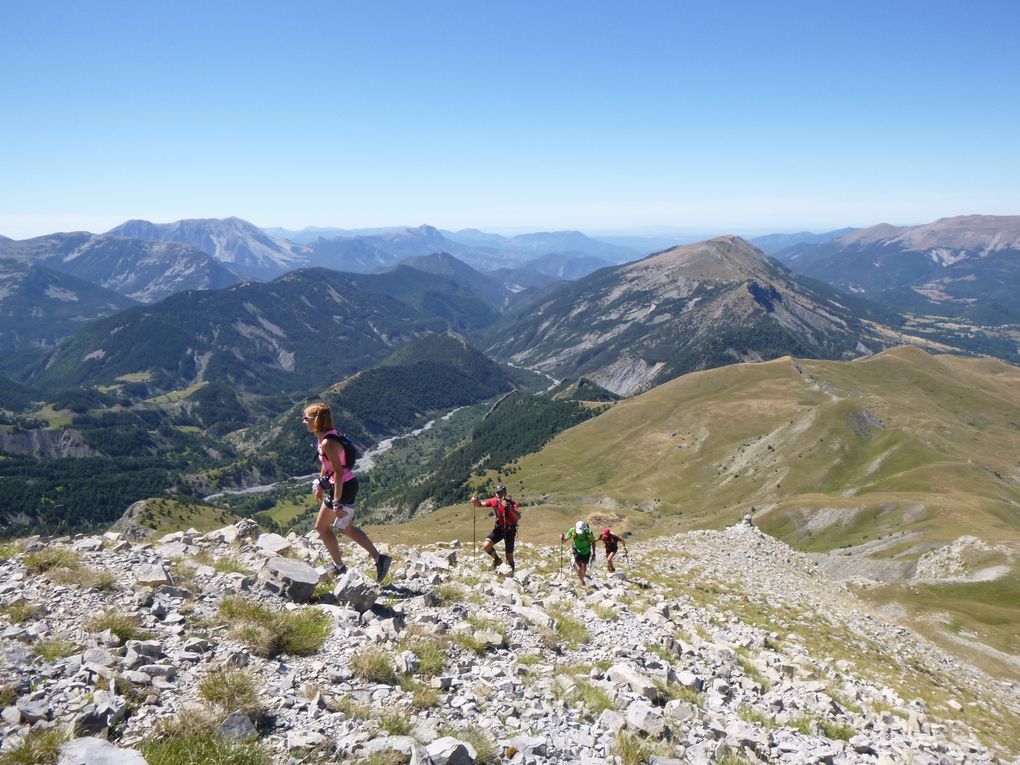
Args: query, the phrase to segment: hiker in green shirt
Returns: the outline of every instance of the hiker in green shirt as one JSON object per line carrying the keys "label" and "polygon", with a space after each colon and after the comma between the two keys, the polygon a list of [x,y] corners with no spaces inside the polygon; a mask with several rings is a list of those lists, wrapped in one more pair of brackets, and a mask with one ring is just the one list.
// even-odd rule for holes
{"label": "hiker in green shirt", "polygon": [[594,561],[595,553],[594,546],[596,539],[588,524],[583,520],[577,522],[574,527],[565,534],[561,533],[561,543],[568,539],[572,540],[572,549],[574,561],[573,566],[578,576],[581,586],[585,587],[585,580],[588,564]]}

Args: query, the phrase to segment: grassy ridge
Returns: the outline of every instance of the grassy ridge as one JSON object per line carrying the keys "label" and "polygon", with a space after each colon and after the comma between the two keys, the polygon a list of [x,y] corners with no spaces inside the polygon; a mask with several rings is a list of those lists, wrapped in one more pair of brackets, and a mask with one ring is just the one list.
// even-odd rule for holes
{"label": "grassy ridge", "polygon": [[[968,534],[1020,551],[1020,369],[992,360],[933,355],[905,346],[856,362],[798,361],[788,357],[761,364],[736,365],[687,375],[614,406],[603,414],[558,435],[539,452],[521,458],[505,482],[526,507],[522,531],[537,544],[557,544],[557,530],[578,516],[613,518],[612,525],[641,537],[728,525],[751,511],[762,529],[802,550],[822,552],[861,545],[875,559],[903,563],[905,571],[921,554]],[[1020,624],[1020,579],[1014,574],[989,582],[884,585],[863,593],[880,606],[894,601],[904,618],[993,672],[1020,676],[1016,658],[1009,659]],[[408,524],[378,529],[381,538],[471,537],[471,510],[459,505]],[[858,558],[861,574],[867,576],[870,557]]]}

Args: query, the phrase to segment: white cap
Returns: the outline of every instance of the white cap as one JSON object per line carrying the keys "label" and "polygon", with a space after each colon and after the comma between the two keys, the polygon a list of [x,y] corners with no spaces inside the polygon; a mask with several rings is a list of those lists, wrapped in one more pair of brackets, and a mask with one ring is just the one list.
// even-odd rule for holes
{"label": "white cap", "polygon": [[577,521],[575,528],[576,533],[583,533],[585,529],[585,521]]}

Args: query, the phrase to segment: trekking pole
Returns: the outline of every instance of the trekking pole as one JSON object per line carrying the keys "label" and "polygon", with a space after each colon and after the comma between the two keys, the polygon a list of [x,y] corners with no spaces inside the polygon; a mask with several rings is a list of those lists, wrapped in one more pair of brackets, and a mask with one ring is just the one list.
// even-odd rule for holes
{"label": "trekking pole", "polygon": [[477,509],[472,502],[472,516],[473,522],[472,526],[473,546],[473,557],[477,560],[477,550],[476,517],[476,511]]}
{"label": "trekking pole", "polygon": [[562,539],[559,548],[559,568],[558,573],[560,577],[562,576],[563,556],[563,543]]}

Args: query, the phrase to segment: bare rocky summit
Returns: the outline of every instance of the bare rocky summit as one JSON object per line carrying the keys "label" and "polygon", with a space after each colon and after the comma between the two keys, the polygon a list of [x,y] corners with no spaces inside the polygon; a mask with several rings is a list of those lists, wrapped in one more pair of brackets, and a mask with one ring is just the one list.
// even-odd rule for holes
{"label": "bare rocky summit", "polygon": [[[951,765],[1019,762],[1020,697],[1017,688],[961,663],[914,634],[864,608],[845,585],[826,578],[813,561],[747,524],[633,545],[615,575],[598,566],[588,587],[581,590],[556,549],[520,545],[516,576],[492,571],[458,544],[389,550],[397,560],[386,583],[380,586],[353,568],[337,582],[325,574],[320,543],[310,537],[263,535],[251,520],[207,534],[182,531],[142,545],[113,532],[100,536],[27,540],[7,548],[0,566],[0,758],[15,751],[28,737],[50,729],[78,737],[62,747],[59,762],[161,763],[154,744],[197,711],[223,740],[242,741],[267,762],[558,763],[791,763]],[[266,626],[252,626],[259,613],[275,624],[306,615],[307,635],[320,629],[318,643],[284,642]],[[226,677],[250,693],[224,691]],[[347,561],[369,567],[357,549]]]}

